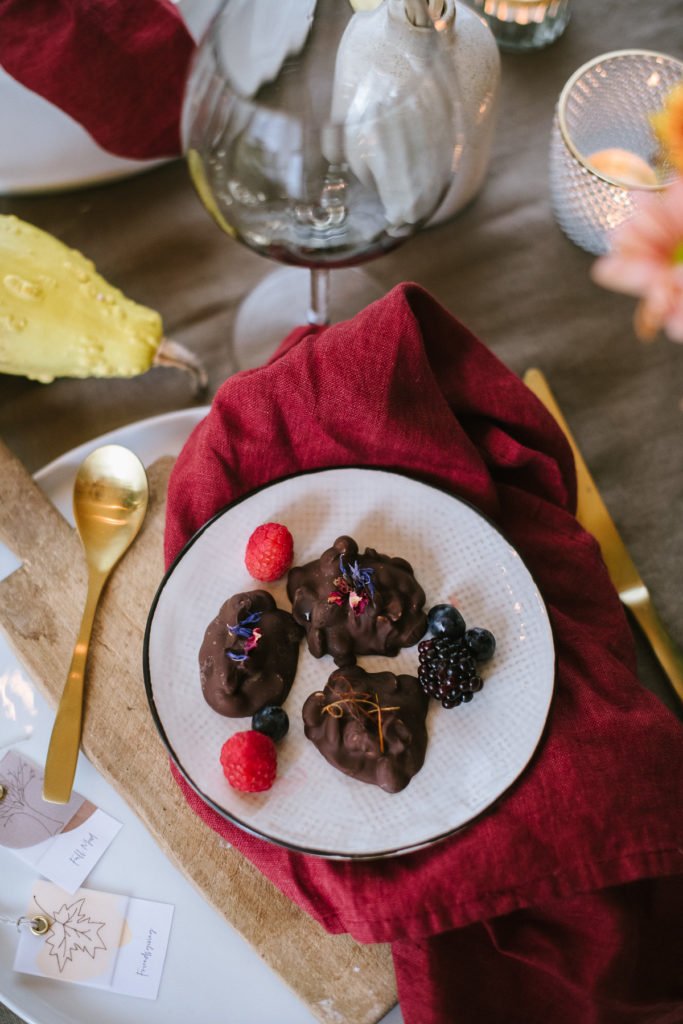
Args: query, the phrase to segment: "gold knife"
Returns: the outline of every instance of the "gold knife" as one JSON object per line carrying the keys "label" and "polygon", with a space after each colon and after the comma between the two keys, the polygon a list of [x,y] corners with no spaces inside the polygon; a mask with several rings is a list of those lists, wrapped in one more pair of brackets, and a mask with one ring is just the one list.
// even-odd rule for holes
{"label": "gold knife", "polygon": [[622,602],[632,611],[681,702],[683,703],[683,654],[668,634],[654,607],[648,590],[631,558],[603,501],[572,435],[542,372],[533,368],[524,373],[524,382],[553,416],[563,431],[572,449],[575,461],[577,478],[577,518],[581,525],[597,539],[610,576]]}

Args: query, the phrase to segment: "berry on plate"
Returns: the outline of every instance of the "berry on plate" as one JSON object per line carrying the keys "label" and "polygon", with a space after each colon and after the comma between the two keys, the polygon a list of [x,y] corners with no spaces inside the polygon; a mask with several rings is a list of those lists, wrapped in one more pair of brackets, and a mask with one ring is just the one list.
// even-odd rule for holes
{"label": "berry on plate", "polygon": [[487,629],[479,627],[473,627],[466,631],[465,636],[465,640],[470,651],[475,660],[481,662],[489,660],[492,658],[496,648],[496,643],[494,635]]}
{"label": "berry on plate", "polygon": [[291,566],[293,555],[293,539],[291,533],[284,525],[276,523],[265,523],[255,528],[248,541],[245,554],[245,564],[248,571],[254,579],[264,582],[272,582],[282,577]]}
{"label": "berry on plate", "polygon": [[440,701],[443,707],[449,709],[471,701],[475,693],[482,689],[483,681],[477,673],[476,662],[470,651],[466,640],[462,637],[455,639],[445,636],[421,641],[418,645],[419,664],[418,673],[418,680],[424,692]]}
{"label": "berry on plate", "polygon": [[433,637],[447,636],[456,639],[464,635],[466,627],[464,618],[456,608],[449,604],[440,604],[431,608],[428,614],[428,628]]}
{"label": "berry on plate", "polygon": [[267,705],[255,713],[252,718],[252,729],[262,733],[270,737],[275,743],[284,738],[289,728],[289,720],[286,711],[278,705]]}
{"label": "berry on plate", "polygon": [[269,736],[254,730],[238,731],[224,743],[221,750],[220,759],[224,775],[229,783],[234,789],[244,792],[262,792],[270,789],[276,777],[277,761],[276,749],[273,741]]}

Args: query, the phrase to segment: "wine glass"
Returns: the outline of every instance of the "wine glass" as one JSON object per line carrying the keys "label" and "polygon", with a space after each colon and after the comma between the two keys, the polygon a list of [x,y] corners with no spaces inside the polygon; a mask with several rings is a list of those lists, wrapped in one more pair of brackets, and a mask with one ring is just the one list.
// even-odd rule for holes
{"label": "wine glass", "polygon": [[[362,272],[346,270],[388,252],[419,230],[436,210],[452,182],[463,144],[458,89],[439,27],[455,0],[353,0],[359,11],[346,0],[225,0],[200,43],[188,80],[182,116],[183,141],[193,182],[207,210],[224,231],[255,251],[289,267],[270,275],[246,297],[237,315],[233,341],[236,362],[242,367],[258,365],[296,323],[323,324],[352,315],[381,293]],[[333,268],[335,305],[330,303],[329,271]]]}

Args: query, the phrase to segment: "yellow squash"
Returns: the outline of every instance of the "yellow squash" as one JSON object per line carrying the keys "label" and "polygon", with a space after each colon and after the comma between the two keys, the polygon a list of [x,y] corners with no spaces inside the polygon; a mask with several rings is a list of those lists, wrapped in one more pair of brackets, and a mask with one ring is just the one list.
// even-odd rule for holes
{"label": "yellow squash", "polygon": [[174,365],[192,372],[199,387],[206,386],[205,374],[195,357],[181,346],[164,338],[161,318],[158,313],[129,299],[98,274],[92,262],[51,235],[13,216],[0,215],[0,373],[20,375],[48,384],[57,377],[131,377],[146,372],[152,365]]}

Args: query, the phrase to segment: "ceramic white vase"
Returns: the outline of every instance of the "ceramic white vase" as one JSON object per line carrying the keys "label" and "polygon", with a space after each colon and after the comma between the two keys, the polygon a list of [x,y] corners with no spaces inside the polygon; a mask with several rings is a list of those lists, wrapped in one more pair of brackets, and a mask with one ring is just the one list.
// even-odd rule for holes
{"label": "ceramic white vase", "polygon": [[476,196],[483,184],[489,164],[496,120],[500,87],[501,63],[498,45],[487,23],[473,10],[458,0],[447,0],[445,15],[448,20],[445,35],[451,59],[452,72],[459,87],[464,125],[465,141],[457,175],[445,198],[429,223],[437,225],[455,215]]}
{"label": "ceramic white vase", "polygon": [[443,55],[435,61],[436,34],[432,28],[411,24],[404,0],[386,0],[373,9],[356,13],[350,21],[339,44],[335,62],[331,122],[344,125],[342,150],[352,172],[365,186],[377,188],[388,222],[398,227],[422,222],[434,209],[451,174],[453,157],[461,138],[450,95],[450,61]]}
{"label": "ceramic white vase", "polygon": [[[345,124],[344,147],[349,166],[361,181],[375,181],[390,222],[415,224],[433,210],[453,165],[456,169],[451,186],[429,222],[433,225],[451,217],[466,205],[480,189],[488,167],[495,123],[500,77],[500,52],[490,28],[473,10],[457,0],[446,0],[437,22],[445,57],[435,67],[429,37],[434,31],[411,21],[417,14],[426,17],[426,0],[362,0],[355,0],[359,11],[350,21],[336,55],[332,120]],[[455,120],[449,97],[459,104]]]}

